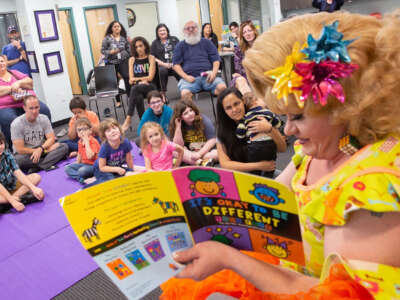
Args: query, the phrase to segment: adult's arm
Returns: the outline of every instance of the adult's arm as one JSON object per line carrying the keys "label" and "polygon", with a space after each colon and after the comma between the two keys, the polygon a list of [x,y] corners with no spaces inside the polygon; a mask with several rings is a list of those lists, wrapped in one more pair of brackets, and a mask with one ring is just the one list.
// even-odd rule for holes
{"label": "adult's arm", "polygon": [[285,185],[290,188],[291,188],[291,183],[292,179],[296,172],[296,168],[293,162],[291,161],[285,168],[281,173],[275,180]]}
{"label": "adult's arm", "polygon": [[192,82],[190,77],[194,78],[194,77],[187,74],[186,74],[180,64],[175,64],[173,67],[173,69],[180,77],[189,82]]}
{"label": "adult's arm", "polygon": [[146,81],[150,83],[154,79],[156,68],[156,64],[155,57],[153,55],[149,55],[149,64],[150,62],[149,74],[148,76],[142,77],[140,81]]}
{"label": "adult's arm", "polygon": [[105,59],[108,59],[110,55],[113,55],[119,52],[119,49],[109,49],[110,46],[108,45],[110,44],[108,39],[105,37],[102,42],[101,53],[104,55]]}
{"label": "adult's arm", "polygon": [[307,290],[318,283],[318,279],[300,274],[290,270],[271,265],[253,258],[244,254],[232,247],[213,241],[209,241],[197,244],[192,249],[174,253],[174,259],[180,263],[186,264],[186,267],[179,273],[177,277],[182,278],[190,278],[196,280],[202,280],[215,273],[224,269],[229,269],[237,273],[252,283],[260,290],[277,293],[293,293]]}
{"label": "adult's arm", "polygon": [[13,146],[15,150],[18,154],[32,154],[39,148],[31,148],[25,147],[25,144],[23,139],[14,139],[16,140],[12,140]]}
{"label": "adult's arm", "polygon": [[325,239],[324,248],[325,254],[338,253],[348,259],[354,259],[378,263],[400,268],[400,256],[397,254],[400,247],[400,212],[373,213],[367,210],[357,210],[350,214],[346,224],[343,226],[325,226]]}
{"label": "adult's arm", "polygon": [[285,152],[287,147],[285,138],[282,135],[279,130],[274,127],[268,120],[262,117],[259,117],[258,120],[253,121],[249,123],[249,131],[252,133],[265,133],[269,135],[273,140],[277,146],[277,151],[280,152]]}
{"label": "adult's arm", "polygon": [[221,143],[217,143],[218,160],[222,168],[239,171],[246,172],[256,170],[271,171],[275,170],[275,162],[273,161],[248,162],[247,163],[243,162],[234,161],[230,159],[228,155],[226,154],[226,150],[224,146]]}
{"label": "adult's arm", "polygon": [[150,50],[150,54],[154,56],[155,57],[155,61],[157,62],[159,66],[166,68],[169,68],[169,64],[163,61],[163,56],[162,58],[163,52],[161,46],[161,42],[157,39],[152,42]]}

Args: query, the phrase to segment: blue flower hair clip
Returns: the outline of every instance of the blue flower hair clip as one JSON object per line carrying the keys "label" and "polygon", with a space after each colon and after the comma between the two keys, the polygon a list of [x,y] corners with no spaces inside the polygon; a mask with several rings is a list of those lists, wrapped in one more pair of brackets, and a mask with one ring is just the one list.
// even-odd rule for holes
{"label": "blue flower hair clip", "polygon": [[342,40],[343,34],[337,31],[338,26],[339,22],[336,21],[330,25],[325,25],[323,29],[322,33],[319,39],[315,40],[311,34],[308,35],[307,40],[308,47],[301,51],[306,54],[308,60],[312,60],[318,64],[322,61],[329,59],[335,62],[342,61],[340,62],[350,63],[351,59],[347,51],[347,46],[355,40]]}

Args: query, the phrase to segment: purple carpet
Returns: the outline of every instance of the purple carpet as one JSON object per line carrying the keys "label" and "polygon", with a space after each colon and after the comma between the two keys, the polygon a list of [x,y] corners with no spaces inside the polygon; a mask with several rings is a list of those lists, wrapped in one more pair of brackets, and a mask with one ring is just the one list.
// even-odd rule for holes
{"label": "purple carpet", "polygon": [[[76,159],[71,159],[58,164],[59,168],[49,172],[41,172],[42,180],[39,186],[45,191],[45,200],[41,203],[37,203],[27,206],[24,212],[0,215],[0,235],[2,239],[0,246],[0,299],[28,300],[47,299],[52,298],[95,270],[97,266],[76,238],[58,202],[59,198],[72,193],[81,188],[79,183],[68,178],[64,171],[64,166]],[[133,143],[134,164],[144,166],[143,157],[139,155],[138,147]]]}

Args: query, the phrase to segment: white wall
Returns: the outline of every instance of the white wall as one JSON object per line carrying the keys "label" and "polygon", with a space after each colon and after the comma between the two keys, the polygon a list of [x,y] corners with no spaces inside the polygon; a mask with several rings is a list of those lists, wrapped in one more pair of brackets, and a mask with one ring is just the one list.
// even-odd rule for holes
{"label": "white wall", "polygon": [[17,10],[15,0],[0,0],[0,13],[4,13],[15,12]]}
{"label": "white wall", "polygon": [[228,19],[228,23],[227,25],[233,21],[237,22],[240,26],[241,21],[240,19],[239,0],[230,0],[228,1],[227,1]]}
{"label": "white wall", "polygon": [[[177,36],[179,39],[183,39],[183,28],[186,22],[190,20],[192,20],[198,23],[198,17],[195,4],[195,1],[187,0],[177,0],[176,3],[177,12],[178,16],[179,31]],[[199,25],[201,29],[201,24],[199,24]]]}
{"label": "white wall", "polygon": [[[39,68],[39,73],[32,74],[34,82],[34,87],[40,100],[45,102],[50,109],[53,122],[61,120],[70,116],[69,106],[69,102],[72,97],[72,92],[66,67],[66,63],[61,38],[55,41],[39,42],[38,32],[37,32],[35,19],[33,11],[38,10],[47,10],[55,8],[53,0],[30,1],[32,0],[16,0],[17,16],[22,30],[26,45],[27,50],[35,50]],[[61,59],[64,71],[61,73],[48,76],[46,70],[43,55],[43,53],[59,51],[61,55]],[[57,25],[57,29],[60,37],[60,32]]]}

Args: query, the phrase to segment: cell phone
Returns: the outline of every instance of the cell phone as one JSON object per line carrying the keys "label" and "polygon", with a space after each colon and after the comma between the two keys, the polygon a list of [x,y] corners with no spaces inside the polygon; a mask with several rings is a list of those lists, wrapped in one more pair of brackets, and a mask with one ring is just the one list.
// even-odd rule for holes
{"label": "cell phone", "polygon": [[201,75],[203,77],[207,77],[208,76],[208,72],[207,71],[205,72],[201,72],[200,76]]}

